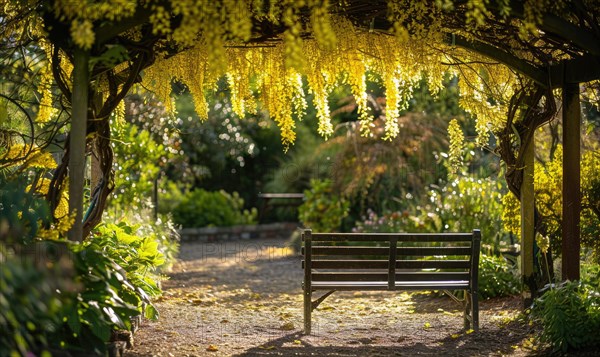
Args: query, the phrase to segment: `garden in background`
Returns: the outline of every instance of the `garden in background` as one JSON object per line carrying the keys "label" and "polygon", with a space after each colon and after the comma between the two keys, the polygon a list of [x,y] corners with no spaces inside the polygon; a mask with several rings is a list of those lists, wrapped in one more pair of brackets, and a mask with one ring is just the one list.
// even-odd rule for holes
{"label": "garden in background", "polygon": [[[600,338],[600,288],[600,117],[598,81],[582,84],[581,179],[581,280],[565,281],[561,275],[562,243],[563,122],[557,111],[535,131],[535,227],[534,266],[537,291],[532,304],[523,309],[521,271],[521,207],[505,157],[505,135],[519,157],[521,120],[504,127],[502,109],[521,113],[561,99],[547,94],[538,103],[519,102],[493,89],[526,81],[513,72],[504,72],[479,57],[443,65],[459,69],[427,74],[425,67],[401,81],[393,79],[383,64],[364,65],[360,84],[351,72],[320,78],[299,52],[300,31],[288,17],[308,22],[320,45],[304,44],[307,56],[317,54],[327,42],[329,22],[320,23],[320,6],[306,4],[316,13],[300,15],[303,5],[285,5],[293,14],[256,14],[262,32],[274,23],[284,27],[285,49],[281,49],[289,96],[282,99],[265,89],[279,85],[249,71],[229,55],[239,72],[218,68],[219,54],[196,53],[186,34],[161,28],[186,12],[177,6],[170,21],[162,5],[153,6],[149,22],[86,60],[92,80],[84,86],[90,96],[83,142],[82,208],[73,210],[72,180],[77,166],[68,161],[78,153],[73,147],[75,102],[68,95],[75,91],[75,57],[63,48],[94,49],[94,32],[119,16],[100,6],[97,10],[107,17],[77,17],[66,4],[41,1],[38,8],[19,2],[2,2],[7,15],[0,15],[0,143],[0,356],[154,356],[332,354],[360,356],[406,354],[524,355],[566,352],[592,356]],[[459,310],[443,293],[343,293],[317,309],[317,334],[302,336],[301,229],[288,229],[269,239],[260,238],[253,227],[285,222],[317,232],[430,233],[482,231],[482,245],[479,269],[479,296],[482,301],[482,332],[462,331]],[[167,61],[180,53],[191,53],[207,61],[201,71],[211,83],[197,87],[178,74],[159,85]],[[227,228],[245,233],[239,240],[215,233],[204,240],[182,242],[180,238],[185,230]],[[236,45],[221,43],[220,36],[232,42],[245,30],[232,26],[220,33],[203,33],[215,48],[239,49]],[[118,66],[131,66],[138,54],[146,60],[130,78],[115,70]],[[303,194],[302,202],[260,198],[266,193]],[[153,68],[142,47],[158,46],[161,58]],[[79,218],[84,236],[78,240],[68,239]],[[21,32],[14,25],[30,17],[40,20]],[[392,32],[396,37],[418,36],[411,24],[405,34],[396,26]],[[68,45],[56,41],[56,30],[69,34]],[[445,12],[448,5],[436,2],[428,5]],[[223,14],[237,11],[223,1]],[[460,71],[481,64],[469,75]],[[392,25],[408,20],[390,17]],[[65,17],[74,28],[62,28]],[[479,107],[472,103],[480,97],[485,105]]]}

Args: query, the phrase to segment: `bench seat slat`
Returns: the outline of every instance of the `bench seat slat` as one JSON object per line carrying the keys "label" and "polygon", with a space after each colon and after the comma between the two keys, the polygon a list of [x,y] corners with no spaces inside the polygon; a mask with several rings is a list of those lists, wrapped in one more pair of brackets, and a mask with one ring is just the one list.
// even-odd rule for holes
{"label": "bench seat slat", "polygon": [[423,233],[396,233],[392,234],[386,233],[370,233],[366,234],[362,233],[313,233],[311,238],[313,242],[337,242],[342,241],[346,242],[361,241],[389,241],[394,239],[400,242],[470,242],[472,239],[472,234],[468,233],[441,233],[437,234]]}
{"label": "bench seat slat", "polygon": [[[311,263],[311,269],[387,269],[389,264],[387,260],[313,260]],[[396,262],[396,269],[468,269],[470,266],[470,260],[401,260]],[[305,263],[303,260],[302,264],[303,268]]]}
{"label": "bench seat slat", "polygon": [[[340,246],[312,246],[312,256],[318,256],[325,255],[329,256],[334,255],[342,255],[346,256],[351,255],[355,256],[364,255],[387,256],[390,251],[390,247],[362,247]],[[399,247],[396,251],[398,256],[467,256],[471,254],[471,247]],[[304,254],[304,246],[302,249],[302,254]]]}
{"label": "bench seat slat", "polygon": [[[389,290],[388,281],[383,281],[379,282],[375,281],[371,282],[367,281],[343,281],[319,282],[313,281],[312,286],[312,290]],[[429,289],[434,290],[444,290],[465,289],[469,288],[469,280],[463,280],[461,281],[426,281],[428,282],[418,281],[409,282],[405,281],[396,281],[394,288],[398,290],[425,290]]]}
{"label": "bench seat slat", "polygon": [[[375,281],[387,282],[389,277],[387,273],[355,272],[312,272],[312,282],[318,281],[320,282],[327,281]],[[395,281],[446,281],[469,280],[469,272],[412,272],[398,273],[398,271],[395,275]]]}

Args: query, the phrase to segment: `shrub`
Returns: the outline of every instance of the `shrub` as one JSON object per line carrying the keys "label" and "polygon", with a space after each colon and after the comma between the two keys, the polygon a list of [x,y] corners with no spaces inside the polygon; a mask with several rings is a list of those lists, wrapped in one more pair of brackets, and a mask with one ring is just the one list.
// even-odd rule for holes
{"label": "shrub", "polygon": [[344,198],[333,193],[332,186],[332,181],[328,179],[324,180],[313,179],[311,182],[311,188],[304,191],[305,201],[299,208],[299,217],[305,227],[310,228],[318,232],[333,232],[340,229],[342,219],[348,215],[349,204]]}
{"label": "shrub", "polygon": [[503,228],[501,217],[503,212],[502,197],[503,188],[500,182],[491,178],[484,179],[473,176],[462,176],[450,182],[442,188],[435,190],[433,189],[428,193],[430,204],[423,209],[423,213],[420,217],[426,226],[431,226],[437,232],[466,232],[476,229],[480,229],[482,233],[482,248],[490,250],[494,253],[498,254],[501,243],[509,244],[508,234]]}
{"label": "shrub", "polygon": [[479,294],[480,298],[485,299],[496,297],[515,295],[520,292],[521,285],[517,270],[512,266],[501,256],[497,256],[481,254],[479,268]]}
{"label": "shrub", "polygon": [[244,201],[236,192],[229,194],[223,190],[211,192],[200,189],[196,189],[188,194],[179,205],[176,206],[173,213],[173,219],[175,223],[181,225],[185,228],[194,227],[229,226],[244,224],[252,224],[256,222],[257,212],[255,208],[248,210],[243,210]]}
{"label": "shrub", "polygon": [[592,287],[598,291],[600,291],[600,264],[586,263],[581,263],[581,278],[582,282],[588,284]]}
{"label": "shrub", "polygon": [[130,226],[135,236],[148,238],[157,243],[157,250],[163,257],[163,263],[155,266],[156,270],[161,272],[168,271],[176,259],[179,249],[179,235],[170,215],[161,215],[155,220],[151,218],[153,213],[149,208],[142,209],[134,212],[130,211],[123,216],[116,216],[116,210],[109,209],[105,215],[104,222],[114,222],[118,225],[124,224]]}
{"label": "shrub", "polygon": [[[536,162],[534,180],[536,206],[540,215],[551,244],[551,248],[554,253],[560,254],[562,250],[562,195],[561,190],[563,177],[562,146],[558,145],[553,159],[545,163]],[[600,261],[600,210],[600,181],[597,174],[600,170],[600,149],[596,149],[582,152],[581,163],[581,187],[582,209],[580,215],[581,241],[582,247],[588,247],[593,250],[596,261]],[[505,227],[518,236],[520,232],[520,204],[514,195],[510,194],[504,199],[509,204],[504,207]]]}
{"label": "shrub", "polygon": [[576,281],[567,281],[557,286],[550,285],[542,296],[535,300],[531,315],[542,325],[542,332],[540,336],[540,341],[551,345],[554,350],[564,352],[571,350],[600,345],[600,334],[596,333],[600,330],[600,292],[589,285]]}
{"label": "shrub", "polygon": [[73,297],[73,304],[66,305],[62,313],[61,321],[65,321],[60,334],[53,340],[60,343],[58,347],[85,352],[91,355],[106,355],[107,343],[113,331],[120,329],[125,330],[132,330],[132,318],[145,312],[146,317],[154,319],[157,315],[143,289],[133,285],[127,278],[127,272],[110,257],[119,253],[108,250],[103,251],[100,244],[94,242],[83,245],[73,245],[73,260],[76,273],[75,281],[80,285],[81,289]]}
{"label": "shrub", "polygon": [[[126,222],[121,221],[117,224],[107,223],[97,227],[91,237],[83,243],[85,247],[100,251],[118,265],[120,273],[131,283],[134,293],[141,297],[149,296],[155,297],[161,294],[156,282],[160,278],[154,273],[165,261],[163,254],[158,251],[158,243],[152,235],[145,236],[137,235],[138,226],[131,226]],[[139,301],[131,300],[141,313],[143,302],[140,298]],[[123,291],[128,295],[131,291]]]}
{"label": "shrub", "polygon": [[[107,245],[99,244],[93,238],[82,244],[50,242],[33,243],[27,246],[15,248],[17,254],[10,258],[4,253],[0,253],[0,345],[0,355],[27,355],[32,353],[44,356],[55,350],[66,349],[92,355],[104,355],[107,351],[107,343],[113,332],[118,329],[132,330],[132,317],[145,313],[147,318],[156,318],[157,314],[150,302],[146,287],[140,288],[140,280],[135,277],[129,279],[126,271],[110,257],[120,254]],[[51,251],[66,253],[49,260]]]}
{"label": "shrub", "polygon": [[412,215],[408,211],[396,212],[389,212],[385,213],[380,216],[370,209],[367,212],[367,216],[361,221],[357,221],[353,231],[357,232],[374,233],[387,233],[416,232],[425,232],[430,231],[424,225],[423,221]]}
{"label": "shrub", "polygon": [[503,247],[507,247],[509,243],[508,234],[503,230],[501,217],[502,213],[502,185],[490,179],[479,179],[473,176],[460,176],[442,187],[433,186],[428,193],[428,204],[421,206],[414,206],[402,211],[387,211],[380,215],[371,210],[367,210],[367,216],[361,221],[356,222],[355,232],[379,232],[383,233],[404,232],[429,232],[433,233],[450,232],[468,232],[474,229],[480,229],[482,233],[482,248],[484,252],[490,252],[497,255]]}
{"label": "shrub", "polygon": [[44,356],[49,352],[45,349],[52,340],[50,336],[58,331],[62,323],[60,312],[64,305],[73,304],[70,299],[60,299],[56,291],[60,290],[65,291],[69,289],[69,279],[65,276],[55,267],[48,268],[49,264],[39,261],[43,265],[43,269],[29,258],[11,256],[7,253],[8,249],[0,243],[0,332],[0,356],[24,356],[31,352],[37,352]]}

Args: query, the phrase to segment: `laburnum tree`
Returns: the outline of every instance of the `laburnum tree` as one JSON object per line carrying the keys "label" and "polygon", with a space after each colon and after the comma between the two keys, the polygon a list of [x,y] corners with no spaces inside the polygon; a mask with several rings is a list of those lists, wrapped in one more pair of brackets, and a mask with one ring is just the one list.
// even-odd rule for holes
{"label": "laburnum tree", "polygon": [[[233,111],[241,116],[257,110],[258,101],[278,124],[284,146],[295,142],[295,118],[301,118],[310,93],[317,111],[318,130],[325,138],[334,132],[326,97],[337,85],[349,85],[356,100],[362,134],[371,135],[373,116],[367,104],[366,82],[373,79],[386,88],[386,116],[384,140],[396,137],[401,129],[396,119],[411,97],[412,88],[424,78],[435,96],[448,76],[457,76],[460,95],[459,105],[476,117],[477,143],[488,146],[490,134],[497,138],[495,149],[506,165],[506,177],[510,190],[521,199],[524,163],[536,128],[553,119],[559,110],[554,89],[563,86],[562,96],[570,111],[579,94],[578,83],[589,82],[585,90],[597,103],[600,53],[600,2],[593,0],[418,0],[210,0],[38,0],[1,0],[0,39],[3,72],[14,74],[2,79],[2,97],[9,115],[20,116],[31,132],[41,123],[53,122],[54,126],[44,138],[48,142],[64,129],[69,134],[45,195],[54,210],[68,190],[69,212],[75,217],[69,238],[81,241],[100,220],[107,198],[113,187],[110,116],[135,84],[153,90],[171,110],[171,92],[173,80],[188,87],[200,118],[208,115],[205,93],[214,89],[218,80],[224,77],[229,84]],[[15,162],[45,146],[19,130],[3,129],[2,162]],[[28,94],[37,110],[31,111],[21,103],[19,83],[28,78],[35,89]],[[84,170],[86,154],[91,154],[94,171],[84,207]],[[565,163],[580,154],[565,149]],[[568,130],[569,140],[578,140],[579,134]],[[304,92],[303,81],[307,81],[309,94]]]}

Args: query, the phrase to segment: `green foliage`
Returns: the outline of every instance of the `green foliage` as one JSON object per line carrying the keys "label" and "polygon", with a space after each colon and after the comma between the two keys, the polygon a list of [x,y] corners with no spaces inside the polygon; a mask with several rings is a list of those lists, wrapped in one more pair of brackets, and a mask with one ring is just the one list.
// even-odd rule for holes
{"label": "green foliage", "polygon": [[142,301],[146,303],[150,302],[147,296],[142,295],[143,291],[130,283],[127,278],[127,274],[109,255],[102,251],[101,245],[91,242],[84,245],[77,245],[73,247],[74,252],[73,259],[76,275],[75,281],[82,287],[74,297],[74,304],[67,305],[62,312],[64,324],[59,337],[62,344],[58,347],[86,351],[97,354],[104,354],[106,350],[106,343],[109,339],[112,331],[116,329],[132,329],[131,317],[141,314]]}
{"label": "green foliage", "polygon": [[[130,226],[126,223],[108,224],[98,227],[90,237],[82,243],[22,240],[15,239],[25,237],[35,238],[40,224],[45,223],[48,210],[44,204],[35,205],[35,197],[26,192],[22,183],[3,184],[0,222],[2,234],[0,248],[0,350],[2,356],[15,352],[23,356],[28,352],[41,353],[47,350],[65,349],[98,355],[106,354],[106,343],[115,329],[132,329],[132,317],[143,314],[149,318],[157,318],[157,312],[149,299],[160,294],[157,282],[156,268],[164,264],[164,256],[159,250],[161,241],[156,234],[168,232],[141,226]],[[3,242],[11,242],[10,249],[4,247]],[[22,217],[12,211],[25,213]],[[7,201],[16,197],[20,200]]]}
{"label": "green foliage", "polygon": [[428,201],[425,205],[413,206],[398,212],[385,212],[379,215],[370,209],[362,221],[357,221],[354,230],[368,232],[468,232],[478,228],[482,231],[482,243],[484,249],[494,254],[499,254],[500,247],[507,244],[507,234],[503,232],[501,219],[503,186],[491,178],[482,179],[471,176],[459,176],[444,186],[432,186],[428,193]]}
{"label": "green foliage", "polygon": [[446,120],[437,116],[425,116],[421,114],[410,113],[395,120],[402,129],[398,137],[389,142],[381,140],[387,121],[379,119],[372,122],[369,136],[361,136],[359,125],[347,125],[347,134],[333,139],[339,147],[331,165],[335,191],[340,192],[345,196],[352,200],[354,206],[363,212],[366,207],[380,212],[386,210],[405,209],[425,195],[429,184],[439,184],[446,174],[446,168],[439,163],[439,153],[446,150],[448,145],[446,139],[438,128],[446,126]]}
{"label": "green foliage", "polygon": [[183,175],[177,170],[173,169],[168,172],[170,179],[184,182],[209,191],[216,191],[222,189],[228,192],[237,191],[247,204],[246,208],[256,205],[258,193],[264,192],[264,184],[273,169],[277,167],[285,158],[277,124],[263,111],[258,110],[256,114],[248,114],[242,119],[232,112],[231,91],[225,87],[223,82],[219,89],[208,97],[209,112],[207,120],[201,120],[195,112],[192,97],[186,93],[180,94],[177,99],[177,127],[181,137],[180,151],[186,161]]}
{"label": "green foliage", "polygon": [[[99,227],[99,231],[106,231],[111,226],[126,226],[126,230],[131,231],[133,235],[141,239],[144,238],[157,244],[157,251],[164,258],[162,263],[153,266],[158,271],[168,271],[176,259],[179,249],[179,235],[170,215],[161,215],[155,220],[150,218],[154,212],[149,208],[134,211],[130,211],[121,216],[105,215],[104,222],[115,222],[112,224],[107,224],[106,227]],[[114,212],[109,210],[109,214]]]}
{"label": "green foliage", "polygon": [[332,232],[339,230],[343,218],[347,216],[349,208],[349,202],[342,197],[334,193],[332,189],[332,181],[328,179],[324,180],[313,179],[309,190],[304,191],[305,201],[299,208],[299,217],[305,227],[310,228],[317,232]]}
{"label": "green foliage", "polygon": [[[560,253],[562,248],[562,169],[562,145],[557,145],[553,159],[546,162],[536,162],[534,178],[534,183],[537,208],[543,219],[545,231],[549,238],[553,252]],[[600,181],[597,176],[600,171],[600,149],[586,151],[582,153],[581,174],[582,210],[580,214],[581,220],[581,239],[582,245],[593,249],[596,261],[600,261],[600,211]],[[505,200],[508,204],[504,206],[505,228],[517,234],[520,223],[520,203],[509,193]]]}
{"label": "green foliage", "polygon": [[26,189],[24,182],[26,182],[25,177],[19,177],[18,180],[7,180],[0,174],[0,242],[15,242],[20,243],[31,242],[36,236],[39,224],[47,224],[50,220],[50,211],[47,202]]}
{"label": "green foliage", "polygon": [[479,294],[480,298],[485,299],[496,297],[507,296],[518,294],[521,290],[521,284],[517,269],[509,263],[501,256],[497,256],[481,254],[479,268]]}
{"label": "green foliage", "polygon": [[[284,158],[278,164],[275,169],[269,172],[268,180],[264,186],[264,192],[281,193],[299,193],[310,188],[310,179],[326,178],[331,177],[334,165],[331,159],[335,157],[340,148],[335,138],[325,142],[310,126],[310,121],[314,121],[314,117],[307,117],[297,124],[298,137],[294,146],[290,147]],[[297,210],[288,207],[274,206],[267,219],[278,221],[295,221],[299,218]],[[309,114],[314,109],[309,105]]]}
{"label": "green foliage", "polygon": [[219,191],[211,192],[200,189],[196,189],[188,194],[175,208],[173,212],[173,219],[175,223],[185,228],[194,227],[231,226],[235,225],[254,224],[256,221],[257,212],[255,208],[248,210],[243,209],[244,201],[236,192],[229,194],[223,190]]}
{"label": "green foliage", "polygon": [[372,210],[368,208],[367,215],[362,221],[357,221],[353,231],[357,232],[378,233],[425,232],[432,232],[432,230],[425,226],[422,220],[415,216],[410,214],[408,211],[385,213],[380,216]]}
{"label": "green foliage", "polygon": [[598,291],[600,291],[600,264],[595,263],[586,263],[582,262],[581,267],[581,278],[582,282],[589,285]]}
{"label": "green foliage", "polygon": [[556,286],[549,286],[543,296],[535,300],[532,315],[542,326],[541,341],[549,344],[557,351],[566,352],[571,350],[600,345],[600,334],[596,333],[600,328],[600,292],[589,285],[576,281],[568,281]]}
{"label": "green foliage", "polygon": [[158,213],[162,215],[171,215],[177,205],[184,200],[188,186],[184,185],[180,182],[176,182],[169,180],[165,180],[161,186],[159,193],[158,206]]}
{"label": "green foliage", "polygon": [[[41,261],[35,262],[29,257],[10,255],[7,247],[0,243],[0,332],[0,356],[24,355],[33,351],[44,354],[45,347],[51,344],[53,336],[61,326],[61,311],[65,306],[73,303],[69,295],[65,294],[61,297],[56,291],[68,291],[73,288],[71,283],[63,270],[47,261]],[[29,247],[32,251],[47,243],[39,243]]]}
{"label": "green foliage", "polygon": [[125,122],[118,126],[113,126],[113,135],[119,139],[112,144],[115,155],[115,188],[111,203],[112,208],[117,207],[124,211],[131,204],[146,207],[151,207],[152,203],[144,201],[151,198],[155,180],[159,177],[161,166],[164,166],[164,162],[170,154],[163,145],[155,141],[148,130],[143,130],[132,124]]}
{"label": "green foliage", "polygon": [[[132,317],[145,313],[147,318],[155,318],[157,314],[146,292],[159,293],[154,282],[152,290],[144,278],[149,276],[140,270],[136,271],[132,268],[149,267],[149,262],[156,263],[156,259],[151,259],[148,254],[138,258],[122,247],[116,247],[111,237],[106,237],[105,241],[92,237],[83,244],[45,242],[33,243],[16,249],[18,254],[8,259],[4,249],[0,255],[0,327],[3,332],[0,336],[0,355],[6,355],[5,351],[16,351],[22,355],[28,352],[41,352],[45,350],[66,349],[97,355],[106,354],[106,343],[115,329],[132,329]],[[117,255],[121,261],[129,260],[132,262],[123,264],[128,271],[115,262]],[[56,259],[49,259],[48,251],[56,251]]]}
{"label": "green foliage", "polygon": [[[108,223],[98,226],[94,232],[92,237],[84,242],[84,245],[94,248],[102,252],[122,268],[128,281],[134,286],[136,294],[142,297],[148,296],[155,297],[160,294],[160,290],[156,283],[159,277],[154,274],[155,269],[165,263],[164,255],[158,251],[158,243],[152,235],[141,236],[137,231],[139,227],[131,226],[126,222],[122,221],[117,224]],[[147,301],[141,301],[136,305],[139,309],[143,306],[140,304]]]}
{"label": "green foliage", "polygon": [[434,231],[441,232],[467,232],[476,229],[480,229],[482,233],[482,246],[496,255],[499,251],[500,245],[508,243],[508,234],[503,231],[502,220],[502,196],[504,189],[501,183],[492,178],[478,178],[474,176],[461,176],[441,188],[429,190],[429,204],[424,207],[421,218],[426,226],[433,226]]}

